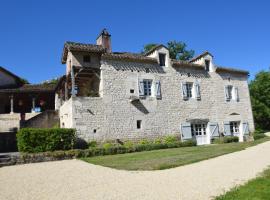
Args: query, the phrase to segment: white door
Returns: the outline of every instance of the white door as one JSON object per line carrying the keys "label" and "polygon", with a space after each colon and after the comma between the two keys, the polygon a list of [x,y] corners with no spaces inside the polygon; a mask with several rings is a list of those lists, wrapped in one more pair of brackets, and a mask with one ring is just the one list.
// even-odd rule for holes
{"label": "white door", "polygon": [[201,124],[197,123],[199,124],[196,123],[191,125],[192,135],[196,140],[197,141],[197,145],[202,145],[209,144],[207,137],[206,128],[207,125],[204,123],[199,123]]}

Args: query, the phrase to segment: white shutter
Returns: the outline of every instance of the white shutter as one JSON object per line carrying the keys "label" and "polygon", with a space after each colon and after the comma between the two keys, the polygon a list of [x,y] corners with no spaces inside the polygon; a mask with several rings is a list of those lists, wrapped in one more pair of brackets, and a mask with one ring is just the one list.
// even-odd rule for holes
{"label": "white shutter", "polygon": [[227,84],[224,88],[225,96],[225,101],[230,101],[229,90],[228,91],[228,86]]}
{"label": "white shutter", "polygon": [[208,124],[210,132],[210,138],[215,137],[219,137],[219,128],[218,123],[214,122],[209,122]]}
{"label": "white shutter", "polygon": [[156,89],[155,87],[156,91],[156,97],[157,99],[161,99],[161,86],[160,81],[156,81]]}
{"label": "white shutter", "polygon": [[139,96],[142,97],[144,96],[144,85],[143,80],[138,80],[138,86],[139,92]]}
{"label": "white shutter", "polygon": [[182,82],[182,96],[185,101],[188,97],[187,96],[187,86],[186,82]]}
{"label": "white shutter", "polygon": [[238,87],[234,87],[235,97],[235,99],[238,103],[239,99],[239,94]]}
{"label": "white shutter", "polygon": [[183,140],[192,139],[191,128],[191,124],[187,122],[186,123],[182,123],[181,126],[182,141]]}
{"label": "white shutter", "polygon": [[248,122],[243,122],[242,125],[242,131],[243,135],[249,135],[249,127]]}
{"label": "white shutter", "polygon": [[201,99],[200,86],[199,82],[196,81],[195,83],[195,87],[196,99],[199,100]]}
{"label": "white shutter", "polygon": [[230,123],[231,122],[224,122],[224,136],[231,136]]}

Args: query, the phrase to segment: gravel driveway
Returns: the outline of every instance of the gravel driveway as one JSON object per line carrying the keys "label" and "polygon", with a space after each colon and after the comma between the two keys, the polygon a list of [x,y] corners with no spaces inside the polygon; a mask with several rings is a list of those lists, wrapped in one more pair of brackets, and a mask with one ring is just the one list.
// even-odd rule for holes
{"label": "gravel driveway", "polygon": [[34,199],[39,200],[47,199],[52,200],[68,200],[72,199],[107,200],[111,199],[116,200],[143,200],[147,199],[152,200],[174,199],[195,200],[200,200],[209,199],[228,190],[237,184],[241,184],[254,177],[270,165],[270,141],[242,151],[222,156],[212,159],[172,169],[157,171],[122,171],[94,165],[77,160],[70,160],[31,164],[22,165],[0,168],[0,199],[7,200],[13,199],[28,200]]}

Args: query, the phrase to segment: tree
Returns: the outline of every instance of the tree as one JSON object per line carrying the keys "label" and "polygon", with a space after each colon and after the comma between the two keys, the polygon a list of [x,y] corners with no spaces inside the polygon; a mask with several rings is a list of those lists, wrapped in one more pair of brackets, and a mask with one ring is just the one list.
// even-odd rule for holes
{"label": "tree", "polygon": [[[175,41],[169,41],[167,44],[168,49],[169,51],[170,57],[171,59],[182,60],[187,60],[191,59],[194,55],[194,50],[187,50],[187,45],[183,42],[180,41],[178,42],[174,40]],[[150,44],[145,45],[143,51],[141,52],[145,53],[152,49],[153,48],[159,44],[152,43],[148,43]]]}
{"label": "tree", "polygon": [[268,130],[270,130],[270,72],[261,71],[256,75],[254,80],[251,81],[249,85],[251,98],[252,107],[255,124],[257,129]]}
{"label": "tree", "polygon": [[159,45],[154,43],[150,43],[145,45],[144,45],[142,53],[145,53],[149,51],[153,48]]}
{"label": "tree", "polygon": [[30,84],[28,80],[24,78],[20,78],[20,81],[24,84]]}

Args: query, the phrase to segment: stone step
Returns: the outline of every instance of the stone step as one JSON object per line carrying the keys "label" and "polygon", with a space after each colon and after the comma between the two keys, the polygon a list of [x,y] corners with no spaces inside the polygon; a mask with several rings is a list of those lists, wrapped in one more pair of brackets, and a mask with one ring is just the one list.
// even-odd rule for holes
{"label": "stone step", "polygon": [[11,159],[10,157],[5,157],[7,158],[0,158],[0,163],[6,163],[12,160]]}

